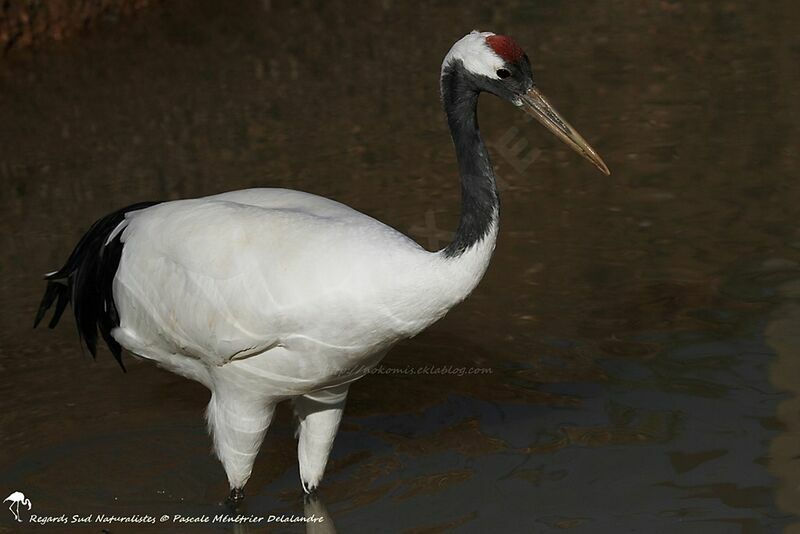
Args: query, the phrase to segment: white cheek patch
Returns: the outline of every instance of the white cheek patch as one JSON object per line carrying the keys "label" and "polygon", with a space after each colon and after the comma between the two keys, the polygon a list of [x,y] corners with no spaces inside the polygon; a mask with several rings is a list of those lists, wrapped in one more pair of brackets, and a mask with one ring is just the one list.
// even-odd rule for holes
{"label": "white cheek patch", "polygon": [[486,37],[494,35],[494,33],[473,31],[455,43],[446,56],[443,62],[442,71],[451,63],[456,60],[460,60],[466,69],[472,73],[494,79],[498,79],[497,70],[503,68],[505,64],[504,60],[497,55],[486,42]]}

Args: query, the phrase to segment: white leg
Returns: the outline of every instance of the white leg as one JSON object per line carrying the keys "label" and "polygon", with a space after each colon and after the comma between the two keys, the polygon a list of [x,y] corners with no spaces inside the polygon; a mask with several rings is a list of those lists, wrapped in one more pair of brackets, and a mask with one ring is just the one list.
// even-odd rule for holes
{"label": "white leg", "polygon": [[255,459],[274,414],[275,405],[241,391],[220,388],[214,390],[207,411],[208,428],[213,437],[214,449],[226,472],[231,490],[231,499],[236,505],[243,495],[242,490],[251,474]]}
{"label": "white leg", "polygon": [[298,433],[298,457],[301,482],[306,493],[310,493],[316,489],[321,481],[332,445],[338,429],[347,396],[348,385],[318,391],[294,398],[294,404],[295,412],[299,420]]}

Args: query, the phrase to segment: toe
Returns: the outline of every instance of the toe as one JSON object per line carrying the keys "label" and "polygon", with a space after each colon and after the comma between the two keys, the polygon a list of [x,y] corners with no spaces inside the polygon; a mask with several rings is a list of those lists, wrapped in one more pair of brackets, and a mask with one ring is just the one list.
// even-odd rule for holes
{"label": "toe", "polygon": [[230,506],[235,509],[241,503],[244,498],[244,493],[242,488],[233,488],[230,493],[225,502]]}

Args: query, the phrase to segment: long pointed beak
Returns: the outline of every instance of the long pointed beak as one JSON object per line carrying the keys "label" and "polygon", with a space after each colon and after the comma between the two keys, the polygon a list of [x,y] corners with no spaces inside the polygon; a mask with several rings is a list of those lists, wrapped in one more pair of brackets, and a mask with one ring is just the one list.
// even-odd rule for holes
{"label": "long pointed beak", "polygon": [[577,152],[587,159],[606,175],[610,175],[610,171],[599,155],[595,151],[582,137],[555,109],[536,87],[532,87],[527,93],[520,98],[522,110],[534,117],[549,130]]}

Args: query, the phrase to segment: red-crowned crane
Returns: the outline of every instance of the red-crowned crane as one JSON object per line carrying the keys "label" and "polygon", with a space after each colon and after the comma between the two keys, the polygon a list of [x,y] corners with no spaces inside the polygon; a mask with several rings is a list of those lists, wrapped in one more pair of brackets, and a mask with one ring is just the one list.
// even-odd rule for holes
{"label": "red-crowned crane", "polygon": [[231,490],[228,501],[237,505],[278,402],[291,398],[299,421],[297,454],[303,490],[313,492],[321,481],[351,384],[379,362],[393,345],[424,330],[469,295],[484,275],[494,249],[498,231],[499,201],[492,166],[478,127],[477,105],[480,92],[492,93],[527,112],[608,175],[608,168],[586,141],[557,113],[535,86],[528,57],[511,37],[474,31],[453,44],[441,68],[441,97],[456,151],[461,181],[461,218],[452,243],[432,253],[393,228],[338,202],[300,191],[264,188],[236,191],[197,199],[135,204],[99,219],[84,235],[61,270],[46,275],[47,288],[35,320],[36,325],[55,302],[52,328],[70,302],[84,343],[94,356],[98,330],[121,365],[120,348],[206,386],[212,392],[206,416],[214,448],[227,474]]}

